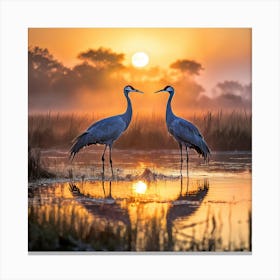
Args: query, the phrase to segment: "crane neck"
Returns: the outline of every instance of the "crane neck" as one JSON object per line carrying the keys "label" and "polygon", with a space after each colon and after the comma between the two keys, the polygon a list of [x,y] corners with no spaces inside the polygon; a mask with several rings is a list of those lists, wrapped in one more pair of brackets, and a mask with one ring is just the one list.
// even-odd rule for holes
{"label": "crane neck", "polygon": [[132,106],[131,101],[128,95],[129,94],[125,94],[125,96],[127,100],[127,108],[125,113],[123,114],[122,115],[123,120],[126,122],[126,128],[128,127],[131,121],[132,115]]}
{"label": "crane neck", "polygon": [[172,110],[171,103],[174,93],[171,93],[169,96],[169,97],[166,108],[166,122],[169,123],[174,119],[175,115],[174,115]]}

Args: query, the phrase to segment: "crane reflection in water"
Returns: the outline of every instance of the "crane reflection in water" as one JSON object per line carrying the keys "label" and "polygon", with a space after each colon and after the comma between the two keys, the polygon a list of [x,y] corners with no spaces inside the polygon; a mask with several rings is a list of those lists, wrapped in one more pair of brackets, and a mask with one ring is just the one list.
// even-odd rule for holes
{"label": "crane reflection in water", "polygon": [[187,180],[186,188],[183,187],[183,178],[181,178],[179,192],[170,194],[166,196],[161,186],[157,186],[157,182],[151,182],[140,180],[130,183],[130,187],[131,191],[129,196],[122,198],[117,195],[112,194],[112,182],[103,182],[102,187],[104,196],[100,198],[100,193],[96,197],[92,191],[90,195],[86,194],[76,185],[70,182],[69,189],[76,201],[87,210],[88,213],[98,219],[102,219],[107,225],[111,225],[118,231],[123,232],[122,238],[127,241],[126,246],[122,249],[132,251],[173,251],[173,247],[176,241],[176,234],[174,234],[173,226],[177,219],[186,219],[196,211],[200,206],[209,189],[209,181],[206,179],[199,183],[196,190],[188,191],[189,185],[189,177]]}

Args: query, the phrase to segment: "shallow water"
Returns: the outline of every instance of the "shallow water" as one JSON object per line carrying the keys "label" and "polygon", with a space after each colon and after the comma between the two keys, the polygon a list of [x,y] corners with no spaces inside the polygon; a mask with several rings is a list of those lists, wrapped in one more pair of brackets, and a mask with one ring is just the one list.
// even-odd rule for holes
{"label": "shallow water", "polygon": [[183,178],[180,177],[179,151],[139,151],[135,152],[115,150],[113,156],[115,179],[110,181],[110,170],[107,163],[105,180],[102,182],[100,175],[102,150],[97,148],[84,151],[70,164],[67,158],[67,151],[42,151],[43,161],[50,171],[59,174],[60,178],[29,183],[29,251],[85,251],[99,250],[114,251],[251,251],[251,154],[238,152],[228,153],[213,153],[209,164],[205,165],[194,153],[190,155],[189,177],[183,169]]}

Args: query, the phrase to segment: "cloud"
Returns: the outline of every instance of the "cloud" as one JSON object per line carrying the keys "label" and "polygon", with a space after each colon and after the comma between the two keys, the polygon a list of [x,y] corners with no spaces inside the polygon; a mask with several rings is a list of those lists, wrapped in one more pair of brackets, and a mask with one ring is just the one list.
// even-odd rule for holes
{"label": "cloud", "polygon": [[238,81],[230,81],[226,80],[226,81],[217,84],[216,87],[225,92],[240,91],[242,91],[243,87]]}
{"label": "cloud", "polygon": [[242,85],[240,82],[231,80],[226,80],[226,81],[218,83],[214,89],[214,93],[215,92],[217,97],[218,96],[223,97],[228,100],[244,100],[251,101],[252,97],[252,84],[250,83],[246,85]]}
{"label": "cloud", "polygon": [[125,67],[122,63],[125,57],[126,56],[122,53],[114,53],[112,50],[104,48],[100,48],[96,50],[92,49],[90,49],[85,52],[81,52],[78,56],[78,58],[92,64],[95,68],[104,68],[112,70],[121,69]]}
{"label": "cloud", "polygon": [[199,75],[201,70],[203,70],[204,69],[201,64],[193,60],[190,60],[185,59],[181,60],[178,60],[170,65],[171,68],[179,70],[183,72],[186,72],[190,74],[191,75]]}
{"label": "cloud", "polygon": [[213,109],[213,108],[226,110],[233,109],[242,109],[251,110],[252,96],[252,87],[251,83],[244,85],[237,81],[227,80],[226,81],[220,82],[214,87],[213,92],[214,96],[211,98],[205,96],[201,96],[200,101],[201,105],[205,108]]}
{"label": "cloud", "polygon": [[248,100],[248,101],[252,102],[252,83],[250,83],[244,86],[243,87],[243,95],[244,99]]}

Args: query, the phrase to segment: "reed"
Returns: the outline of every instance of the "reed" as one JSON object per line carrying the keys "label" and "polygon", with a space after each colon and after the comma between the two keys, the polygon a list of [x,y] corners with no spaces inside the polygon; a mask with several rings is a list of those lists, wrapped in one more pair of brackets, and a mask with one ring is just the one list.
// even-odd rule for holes
{"label": "reed", "polygon": [[[233,111],[229,114],[222,111],[217,112],[209,112],[202,114],[195,114],[189,117],[182,116],[195,124],[200,130],[207,142],[211,150],[221,151],[238,150],[245,150],[250,151],[252,146],[252,114],[245,111]],[[94,114],[71,114],[50,113],[46,114],[37,114],[29,115],[28,122],[28,132],[29,146],[40,148],[69,148],[73,139],[93,123],[104,116],[98,116]],[[177,148],[177,144],[167,132],[164,116],[157,116],[151,113],[151,116],[135,116],[126,132],[122,136],[115,144],[115,148],[124,149],[172,149]]]}

